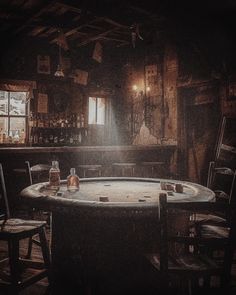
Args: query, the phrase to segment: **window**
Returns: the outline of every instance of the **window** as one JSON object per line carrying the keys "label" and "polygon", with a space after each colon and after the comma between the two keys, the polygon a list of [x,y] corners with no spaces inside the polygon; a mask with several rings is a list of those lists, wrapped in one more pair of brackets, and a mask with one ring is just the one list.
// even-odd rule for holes
{"label": "window", "polygon": [[91,124],[100,125],[104,125],[105,123],[105,98],[93,97],[89,97],[89,110],[88,123]]}
{"label": "window", "polygon": [[25,143],[25,139],[26,121],[28,115],[27,110],[27,98],[28,92],[18,92],[4,91],[0,91],[0,143]]}

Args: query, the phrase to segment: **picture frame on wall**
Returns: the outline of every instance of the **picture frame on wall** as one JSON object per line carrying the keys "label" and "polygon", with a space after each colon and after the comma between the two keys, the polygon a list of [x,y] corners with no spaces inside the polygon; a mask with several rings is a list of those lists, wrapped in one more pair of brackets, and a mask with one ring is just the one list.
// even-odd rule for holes
{"label": "picture frame on wall", "polygon": [[48,113],[48,95],[44,93],[38,93],[37,100],[37,112],[40,113]]}
{"label": "picture frame on wall", "polygon": [[37,55],[37,73],[40,74],[50,74],[50,56],[48,55]]}
{"label": "picture frame on wall", "polygon": [[236,83],[235,81],[231,81],[230,83],[229,81],[228,88],[228,94],[226,98],[229,101],[236,101]]}

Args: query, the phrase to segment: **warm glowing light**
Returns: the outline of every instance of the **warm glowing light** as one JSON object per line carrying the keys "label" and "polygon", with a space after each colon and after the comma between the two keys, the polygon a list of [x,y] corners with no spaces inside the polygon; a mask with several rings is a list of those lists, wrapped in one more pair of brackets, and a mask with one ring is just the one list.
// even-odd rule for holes
{"label": "warm glowing light", "polygon": [[134,91],[137,91],[138,88],[137,85],[133,85],[132,88]]}
{"label": "warm glowing light", "polygon": [[147,86],[146,89],[147,92],[151,92],[149,91],[151,90],[149,86]]}

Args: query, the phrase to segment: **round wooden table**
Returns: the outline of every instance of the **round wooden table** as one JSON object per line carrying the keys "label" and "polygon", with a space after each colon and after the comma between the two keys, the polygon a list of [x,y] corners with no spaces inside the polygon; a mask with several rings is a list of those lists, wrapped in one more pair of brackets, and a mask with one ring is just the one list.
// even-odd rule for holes
{"label": "round wooden table", "polygon": [[[79,280],[82,272],[87,274],[93,271],[93,273],[110,272],[119,261],[133,253],[152,250],[158,242],[158,216],[159,194],[164,192],[168,194],[168,199],[178,202],[189,201],[187,202],[201,201],[206,202],[214,200],[215,196],[214,192],[198,184],[176,180],[139,178],[104,178],[87,178],[80,180],[80,190],[74,193],[67,192],[66,181],[61,181],[60,189],[56,191],[49,188],[47,183],[35,184],[24,189],[21,193],[22,200],[30,206],[52,212],[52,259],[54,275],[60,280]],[[176,188],[182,185],[183,193],[177,193]]]}

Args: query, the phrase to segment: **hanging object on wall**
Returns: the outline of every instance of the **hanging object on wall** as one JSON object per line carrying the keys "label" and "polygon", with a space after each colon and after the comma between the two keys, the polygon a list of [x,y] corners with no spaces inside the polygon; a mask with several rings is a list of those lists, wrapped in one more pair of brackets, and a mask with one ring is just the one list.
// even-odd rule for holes
{"label": "hanging object on wall", "polygon": [[63,70],[62,63],[61,48],[65,49],[63,50],[68,50],[69,48],[67,42],[67,41],[63,32],[61,31],[57,32],[59,33],[57,40],[58,47],[59,51],[58,58],[58,63],[56,73],[55,71],[54,76],[59,77],[63,77],[65,76]]}
{"label": "hanging object on wall", "polygon": [[100,63],[102,62],[102,56],[103,50],[102,46],[100,42],[96,42],[95,45],[92,57],[93,59]]}
{"label": "hanging object on wall", "polygon": [[37,102],[37,112],[40,113],[48,113],[48,95],[45,93],[38,93]]}
{"label": "hanging object on wall", "polygon": [[65,36],[63,32],[61,31],[59,31],[59,35],[57,39],[57,43],[59,47],[63,48],[65,51],[69,50],[69,47]]}
{"label": "hanging object on wall", "polygon": [[139,29],[139,25],[135,23],[131,26],[131,37],[133,48],[135,48],[136,44],[137,38],[141,40],[144,40],[142,36],[140,34]]}
{"label": "hanging object on wall", "polygon": [[78,69],[76,69],[73,76],[74,80],[74,83],[79,83],[77,84],[85,85],[86,87],[87,83],[88,77],[88,72]]}
{"label": "hanging object on wall", "polygon": [[59,77],[64,77],[64,73],[62,67],[62,61],[61,52],[61,48],[62,47],[58,46],[59,50],[59,56],[58,60],[59,59],[56,72],[55,71],[54,76]]}
{"label": "hanging object on wall", "polygon": [[37,55],[37,73],[42,74],[50,74],[50,57],[47,55]]}

